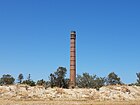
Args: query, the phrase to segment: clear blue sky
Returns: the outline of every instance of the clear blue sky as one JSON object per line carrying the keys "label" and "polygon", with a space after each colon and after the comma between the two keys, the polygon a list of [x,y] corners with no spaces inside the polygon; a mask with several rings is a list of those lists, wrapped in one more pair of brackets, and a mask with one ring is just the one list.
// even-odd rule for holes
{"label": "clear blue sky", "polygon": [[96,74],[99,76],[107,76],[110,72],[114,72],[120,76],[123,82],[128,83],[136,82],[136,73],[140,71],[140,0],[0,0],[0,77],[4,74],[12,74],[16,79],[19,73],[23,73],[26,80],[27,75],[31,73],[31,78],[35,80],[42,79],[48,80],[49,74],[55,71],[60,66],[66,67],[68,71],[67,77],[69,77],[69,60],[70,48],[69,50],[70,42],[70,31],[74,29],[77,33],[77,74],[82,74],[83,72],[87,72],[91,74]]}

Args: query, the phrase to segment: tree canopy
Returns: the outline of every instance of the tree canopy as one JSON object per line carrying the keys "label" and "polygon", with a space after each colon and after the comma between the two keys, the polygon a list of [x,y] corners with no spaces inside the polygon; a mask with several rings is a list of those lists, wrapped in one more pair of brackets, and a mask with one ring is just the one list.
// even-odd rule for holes
{"label": "tree canopy", "polygon": [[24,80],[23,74],[19,74],[18,79],[18,80],[21,85],[23,78]]}
{"label": "tree canopy", "polygon": [[96,88],[97,90],[105,84],[105,78],[99,77],[98,77],[95,75],[91,75],[88,73],[84,73],[81,75],[77,75],[77,77],[76,82],[78,87],[81,88]]}
{"label": "tree canopy", "polygon": [[108,74],[107,81],[107,85],[111,85],[122,84],[120,78],[121,77],[117,77],[119,76],[113,72],[112,72]]}
{"label": "tree canopy", "polygon": [[68,79],[65,78],[66,76],[67,69],[63,67],[59,67],[54,73],[51,73],[49,79],[50,77],[50,81],[51,87],[56,87],[54,86],[58,87],[63,88],[68,88]]}
{"label": "tree canopy", "polygon": [[14,76],[13,78],[10,74],[5,74],[7,75],[3,75],[1,79],[0,77],[0,84],[3,85],[9,85],[14,84],[15,78],[14,80]]}

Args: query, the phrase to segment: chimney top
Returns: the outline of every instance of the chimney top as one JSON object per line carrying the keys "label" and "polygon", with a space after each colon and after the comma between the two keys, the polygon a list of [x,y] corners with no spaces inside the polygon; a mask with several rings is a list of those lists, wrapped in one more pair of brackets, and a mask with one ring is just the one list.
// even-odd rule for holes
{"label": "chimney top", "polygon": [[76,34],[76,31],[71,31],[71,34]]}
{"label": "chimney top", "polygon": [[75,39],[76,37],[76,31],[71,31],[71,39]]}

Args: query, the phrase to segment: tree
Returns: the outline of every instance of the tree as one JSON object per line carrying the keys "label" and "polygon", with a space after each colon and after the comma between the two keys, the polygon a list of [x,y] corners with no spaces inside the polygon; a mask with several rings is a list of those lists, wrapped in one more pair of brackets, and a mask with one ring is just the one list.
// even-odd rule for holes
{"label": "tree", "polygon": [[99,89],[99,88],[105,85],[106,79],[105,77],[101,78],[103,77],[96,77],[95,82],[95,84],[94,89],[95,87],[98,91]]}
{"label": "tree", "polygon": [[78,87],[81,88],[93,88],[95,84],[95,81],[96,75],[91,76],[93,75],[89,75],[89,73],[84,73],[81,75],[77,75],[76,82]]}
{"label": "tree", "polygon": [[18,79],[18,80],[21,85],[23,78],[24,80],[23,75],[24,74],[19,74]]}
{"label": "tree", "polygon": [[70,79],[66,78],[65,80],[64,78],[64,84],[63,88],[69,88],[69,83]]}
{"label": "tree", "polygon": [[140,85],[140,73],[136,73],[138,79],[137,80],[137,84]]}
{"label": "tree", "polygon": [[28,81],[30,80],[25,80],[21,83],[26,84],[30,86],[35,86],[36,85],[34,81],[32,80]]}
{"label": "tree", "polygon": [[108,75],[107,79],[106,83],[107,81],[107,85],[111,85],[122,84],[120,78],[121,77],[117,77],[119,76],[113,72],[112,72]]}
{"label": "tree", "polygon": [[55,87],[56,85],[56,79],[55,75],[51,73],[49,79],[50,77],[50,84],[51,88]]}
{"label": "tree", "polygon": [[27,80],[25,80],[21,83],[26,84],[30,86],[35,86],[36,85],[34,81],[32,80],[31,79],[31,75],[29,74],[27,78]]}
{"label": "tree", "polygon": [[78,87],[81,88],[94,88],[98,90],[100,87],[104,86],[105,82],[105,78],[99,77],[98,77],[95,75],[91,75],[88,73],[84,73],[81,75],[77,75],[76,82]]}
{"label": "tree", "polygon": [[64,86],[66,85],[65,75],[66,77],[66,72],[67,72],[66,68],[62,67],[59,67],[56,72],[50,74],[50,78],[49,76],[51,85],[52,88],[56,86],[57,87],[63,88],[68,86]]}
{"label": "tree", "polygon": [[41,80],[38,80],[36,84],[41,86],[45,86],[46,84],[46,80],[45,82],[42,78]]}
{"label": "tree", "polygon": [[31,78],[31,74],[29,74],[27,78],[27,80],[29,80],[30,82]]}
{"label": "tree", "polygon": [[59,67],[55,73],[54,73],[56,77],[56,86],[60,87],[64,87],[64,80],[66,73],[67,69],[66,71],[66,68],[62,67]]}
{"label": "tree", "polygon": [[0,77],[0,85],[3,85],[3,82]]}
{"label": "tree", "polygon": [[3,85],[9,85],[14,84],[15,78],[14,80],[14,76],[13,78],[10,74],[6,74],[8,75],[3,75],[1,79],[0,80],[0,84]]}

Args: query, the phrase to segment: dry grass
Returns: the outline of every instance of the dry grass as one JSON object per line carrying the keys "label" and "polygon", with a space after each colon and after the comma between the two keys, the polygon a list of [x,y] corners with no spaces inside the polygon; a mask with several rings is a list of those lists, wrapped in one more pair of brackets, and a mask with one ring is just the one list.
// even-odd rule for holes
{"label": "dry grass", "polygon": [[4,100],[0,100],[0,105],[140,105],[140,101],[136,101],[126,102],[128,101],[115,102],[111,101],[113,102],[110,101],[106,102],[108,101],[104,102],[100,102],[94,101],[89,100],[91,101],[46,101],[48,100],[44,101],[14,101]]}

